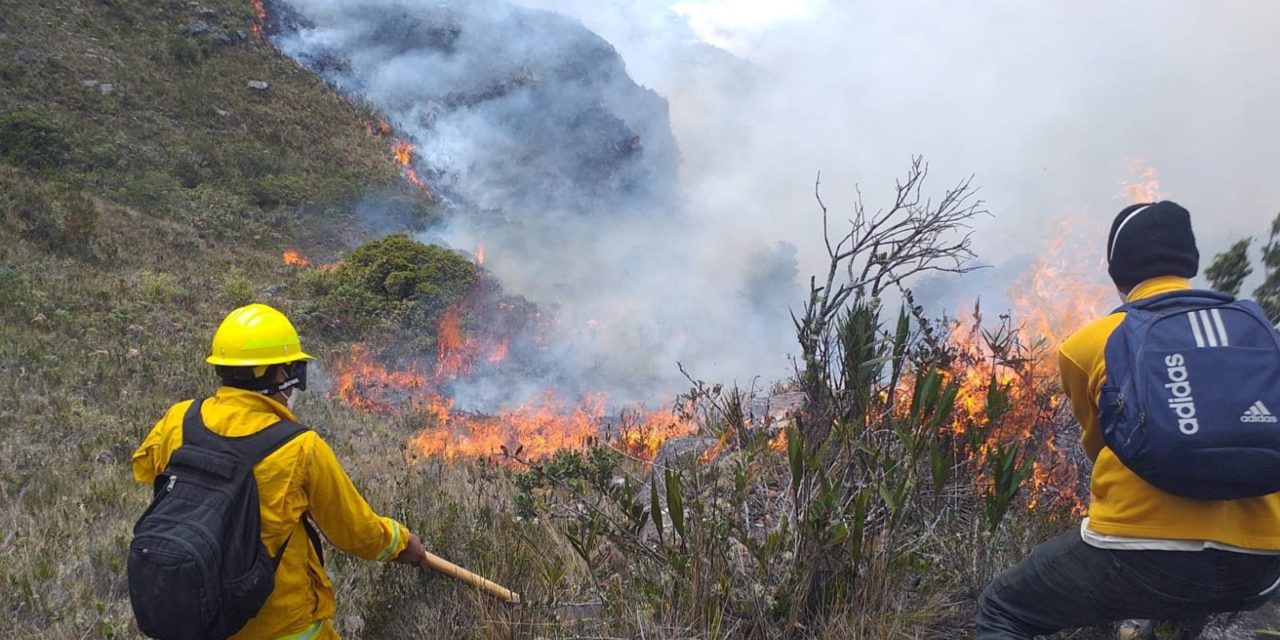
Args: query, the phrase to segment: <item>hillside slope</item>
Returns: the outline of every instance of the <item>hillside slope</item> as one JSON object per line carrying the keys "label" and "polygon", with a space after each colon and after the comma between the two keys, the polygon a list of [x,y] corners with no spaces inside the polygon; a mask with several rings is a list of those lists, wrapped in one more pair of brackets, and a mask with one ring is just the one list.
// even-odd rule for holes
{"label": "hillside slope", "polygon": [[[387,139],[368,135],[369,111],[340,97],[256,35],[249,1],[66,0],[51,2],[0,1],[0,375],[4,398],[0,410],[0,610],[7,612],[5,638],[134,637],[122,562],[132,524],[150,495],[130,477],[129,454],[169,403],[212,391],[214,380],[203,359],[212,330],[230,307],[254,299],[292,310],[299,295],[279,252],[296,245],[321,257],[331,256],[372,235],[353,210],[370,192],[398,203],[407,223],[425,224],[437,214],[417,190],[403,185]],[[322,392],[302,401],[379,509],[391,510],[394,484],[405,482],[394,425],[330,408]],[[349,629],[376,628],[360,621],[361,591],[348,589],[343,611]],[[333,574],[341,582],[366,569],[336,561]],[[307,349],[327,357],[339,346],[310,337]],[[250,89],[250,81],[266,82],[266,90]]]}

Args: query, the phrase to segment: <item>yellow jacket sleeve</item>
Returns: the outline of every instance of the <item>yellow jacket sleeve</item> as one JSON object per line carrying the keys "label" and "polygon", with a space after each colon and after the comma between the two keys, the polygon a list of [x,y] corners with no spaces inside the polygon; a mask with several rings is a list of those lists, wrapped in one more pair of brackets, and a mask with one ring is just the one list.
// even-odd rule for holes
{"label": "yellow jacket sleeve", "polygon": [[1082,427],[1080,440],[1083,449],[1091,461],[1095,461],[1103,445],[1096,414],[1097,409],[1093,391],[1090,387],[1089,373],[1069,356],[1064,350],[1059,355],[1059,366],[1064,391],[1071,404],[1071,411]]}
{"label": "yellow jacket sleeve", "polygon": [[173,449],[181,444],[181,429],[171,428],[176,416],[177,424],[181,424],[181,416],[190,405],[189,401],[173,405],[153,427],[131,457],[133,475],[138,482],[151,484],[163,470]]}
{"label": "yellow jacket sleeve", "polygon": [[340,550],[365,559],[382,561],[394,559],[407,545],[409,530],[397,521],[376,514],[356,488],[324,439],[317,437],[303,487],[308,497],[310,513],[316,524],[330,542]]}

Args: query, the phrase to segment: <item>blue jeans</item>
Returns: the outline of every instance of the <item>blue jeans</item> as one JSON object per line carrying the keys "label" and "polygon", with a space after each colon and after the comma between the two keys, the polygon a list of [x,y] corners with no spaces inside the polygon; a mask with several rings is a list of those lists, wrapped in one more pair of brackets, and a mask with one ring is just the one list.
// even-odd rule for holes
{"label": "blue jeans", "polygon": [[1280,556],[1264,556],[1213,550],[1195,551],[1114,551],[1095,548],[1084,543],[1078,530],[1072,530],[1037,546],[1026,560],[1003,573],[987,587],[979,598],[975,638],[979,640],[1028,639],[1063,629],[1099,625],[1122,619],[1141,619],[1195,622],[1212,613],[1248,610],[1262,605],[1271,595],[1264,593],[1280,579]]}

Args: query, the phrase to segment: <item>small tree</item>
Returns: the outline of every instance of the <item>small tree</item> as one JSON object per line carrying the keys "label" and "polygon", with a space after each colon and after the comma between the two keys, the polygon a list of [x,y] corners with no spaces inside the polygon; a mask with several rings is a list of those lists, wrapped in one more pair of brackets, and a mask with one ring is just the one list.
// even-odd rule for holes
{"label": "small tree", "polygon": [[[1262,247],[1260,260],[1263,271],[1263,282],[1253,290],[1253,297],[1273,322],[1280,323],[1280,214],[1272,222],[1267,242]],[[1248,247],[1254,238],[1246,238],[1235,243],[1227,250],[1217,255],[1203,274],[1215,289],[1234,295],[1238,294],[1245,279],[1254,272],[1249,260]]]}
{"label": "small tree", "polygon": [[1216,290],[1233,295],[1238,295],[1243,282],[1252,272],[1247,253],[1251,237],[1237,242],[1228,250],[1216,256],[1209,267],[1205,270],[1204,275]]}
{"label": "small tree", "polygon": [[1280,214],[1271,224],[1270,234],[1267,244],[1263,245],[1261,259],[1264,275],[1264,280],[1254,291],[1254,297],[1272,322],[1280,322]]}
{"label": "small tree", "polygon": [[[861,552],[839,542],[855,539],[860,546],[866,520],[901,513],[897,506],[911,489],[912,461],[897,460],[859,434],[862,429],[884,428],[888,415],[871,415],[892,411],[892,397],[904,368],[910,321],[904,308],[892,333],[880,330],[881,295],[890,289],[899,290],[910,300],[904,280],[926,272],[964,273],[974,269],[970,221],[986,212],[969,177],[948,190],[936,201],[922,194],[929,167],[915,156],[904,179],[897,182],[892,206],[869,214],[859,195],[847,232],[833,242],[828,210],[815,183],[815,196],[822,211],[829,263],[824,281],[811,278],[810,295],[801,315],[794,317],[803,365],[797,376],[806,399],[790,454],[794,516],[802,531],[797,537],[796,560],[804,565],[797,573],[790,618],[796,625],[823,611],[852,581],[846,578]],[[933,379],[930,414],[950,414],[950,407],[938,377]],[[866,477],[877,466],[894,481]],[[886,361],[893,364],[886,382],[883,371]],[[918,414],[922,409],[916,397],[911,411]],[[913,432],[903,436],[923,443]],[[919,308],[913,308],[918,320],[923,320]],[[876,496],[866,490],[874,484]]]}
{"label": "small tree", "polygon": [[[805,434],[815,448],[839,413],[834,392],[845,380],[833,380],[833,340],[864,340],[870,349],[876,336],[866,335],[880,312],[881,295],[890,288],[902,290],[901,283],[912,276],[928,272],[964,273],[974,269],[970,223],[973,218],[987,213],[969,177],[950,189],[936,202],[923,196],[922,190],[929,168],[919,156],[913,158],[905,179],[896,182],[896,194],[892,206],[869,215],[859,194],[848,231],[833,244],[828,210],[819,193],[820,179],[815,184],[815,197],[822,211],[825,243],[830,260],[824,282],[811,277],[809,298],[799,319],[793,316],[801,349],[802,367],[799,373],[801,387],[808,397],[808,426]],[[852,314],[843,331],[833,331],[837,318],[846,313]],[[856,402],[856,396],[846,396],[843,400]]]}

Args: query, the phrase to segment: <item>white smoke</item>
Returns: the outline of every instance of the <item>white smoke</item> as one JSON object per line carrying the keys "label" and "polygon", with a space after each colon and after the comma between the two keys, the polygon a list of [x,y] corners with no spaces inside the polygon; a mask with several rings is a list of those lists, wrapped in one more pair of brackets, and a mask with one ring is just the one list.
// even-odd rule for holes
{"label": "white smoke", "polygon": [[772,237],[765,242],[739,242],[745,220],[709,228],[685,207],[677,181],[681,158],[670,128],[665,99],[633,82],[612,46],[574,21],[551,13],[515,7],[499,0],[472,2],[297,0],[274,3],[282,28],[275,44],[343,91],[371,103],[415,146],[416,168],[454,209],[447,225],[424,238],[470,251],[484,244],[485,264],[509,290],[529,297],[555,316],[558,324],[544,357],[555,365],[537,368],[533,379],[488,378],[454,388],[461,407],[474,408],[521,401],[547,385],[571,394],[607,390],[613,402],[664,401],[685,385],[676,363],[685,362],[698,374],[716,379],[779,378],[790,372],[786,352],[793,341],[788,308],[799,302],[794,249]]}
{"label": "white smoke", "polygon": [[[822,171],[825,199],[836,210],[849,207],[854,182],[863,185],[870,206],[877,206],[911,154],[923,154],[931,164],[936,189],[972,173],[994,215],[974,235],[978,255],[995,269],[946,281],[958,299],[942,301],[955,309],[977,294],[998,294],[1039,251],[1060,218],[1080,219],[1071,244],[1102,247],[1113,215],[1126,204],[1122,183],[1136,179],[1128,168],[1136,160],[1158,171],[1160,195],[1189,207],[1200,241],[1202,265],[1240,236],[1264,234],[1280,209],[1279,119],[1272,114],[1280,99],[1280,84],[1265,79],[1280,60],[1274,37],[1280,5],[1262,0],[1205,3],[1192,0],[997,2],[890,1],[763,3],[747,0],[518,0],[575,16],[618,48],[636,78],[668,98],[685,162],[682,175],[691,209],[711,226],[734,219],[753,236],[744,243],[783,238],[799,247],[802,275],[823,267],[812,197],[813,176]],[[717,59],[700,52],[708,41],[732,49]],[[1106,273],[1090,258],[1081,270],[1106,283]],[[745,63],[725,62],[729,52]]]}
{"label": "white smoke", "polygon": [[[501,128],[458,119],[446,127],[424,127],[440,112],[415,96],[467,90],[469,80],[494,68],[482,55],[454,67],[396,47],[369,25],[388,11],[432,12],[442,5],[433,1],[291,0],[317,27],[278,42],[292,56],[339,46],[356,51],[349,61],[360,86],[344,86],[391,114],[440,168],[473,173],[461,180],[471,205],[499,213],[458,217],[440,237],[463,249],[485,242],[488,265],[514,290],[556,309],[570,339],[558,354],[567,372],[583,372],[622,397],[651,397],[653,387],[678,384],[677,359],[708,378],[747,380],[758,373],[769,380],[787,374],[792,340],[787,310],[800,307],[799,282],[826,267],[813,183],[819,171],[834,220],[850,209],[859,184],[870,209],[882,205],[913,154],[923,154],[933,168],[928,186],[935,193],[972,174],[995,218],[979,221],[974,248],[991,270],[921,284],[944,307],[962,310],[976,295],[995,300],[1042,250],[1062,217],[1079,219],[1068,245],[1101,246],[1114,213],[1128,203],[1122,190],[1135,160],[1158,170],[1160,194],[1190,208],[1200,239],[1203,264],[1238,237],[1263,233],[1280,208],[1279,118],[1280,86],[1265,75],[1280,62],[1274,36],[1280,5],[1259,0],[1206,3],[1189,0],[946,3],[925,1],[760,3],[743,0],[516,0],[581,21],[619,51],[629,76],[666,99],[679,148],[678,187],[668,192],[661,179],[646,197],[626,201],[626,212],[601,215],[566,210],[587,204],[560,199],[518,204],[528,185],[510,186],[502,172],[517,168],[522,159],[501,157],[512,146]],[[534,28],[522,41],[531,60],[564,45]],[[468,3],[471,11],[510,17],[511,9],[496,1]],[[1095,254],[1081,257],[1081,272],[1107,282]],[[477,52],[509,50],[511,43],[490,42]]]}

